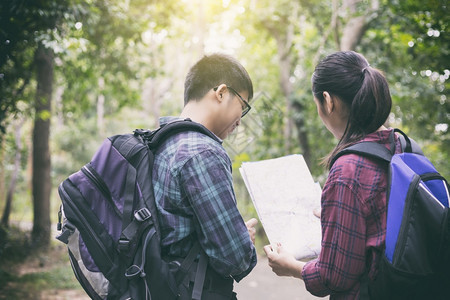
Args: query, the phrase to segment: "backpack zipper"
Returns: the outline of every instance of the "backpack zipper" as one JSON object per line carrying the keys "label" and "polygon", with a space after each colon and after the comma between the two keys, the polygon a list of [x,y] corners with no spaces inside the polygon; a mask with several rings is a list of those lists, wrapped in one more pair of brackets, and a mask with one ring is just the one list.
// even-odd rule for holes
{"label": "backpack zipper", "polygon": [[[436,172],[430,172],[432,173],[427,173],[420,175],[421,179],[426,187],[425,189],[428,193],[429,192],[427,182],[429,181],[436,180],[440,180],[443,185],[445,189],[446,193],[447,201],[450,201],[450,196],[447,186],[448,188],[448,183],[446,179],[440,174]],[[435,198],[441,205],[445,205],[441,201]]]}
{"label": "backpack zipper", "polygon": [[103,244],[99,239],[90,225],[87,220],[77,207],[72,202],[70,197],[65,190],[62,183],[61,183],[60,188],[61,192],[64,194],[65,202],[74,212],[77,216],[76,217],[80,219],[82,223],[84,228],[85,228],[91,239],[93,239],[99,247],[104,257],[108,260],[108,264],[113,265],[113,260],[112,260]]}
{"label": "backpack zipper", "polygon": [[116,214],[121,218],[122,218],[122,214],[115,204],[113,200],[110,192],[108,188],[102,179],[98,176],[96,171],[88,164],[84,165],[81,170],[86,177],[96,186],[112,206]]}
{"label": "backpack zipper", "polygon": [[442,175],[441,175],[438,173],[426,173],[421,175],[420,176],[422,181],[426,181],[435,180],[440,180],[444,181],[445,180]]}

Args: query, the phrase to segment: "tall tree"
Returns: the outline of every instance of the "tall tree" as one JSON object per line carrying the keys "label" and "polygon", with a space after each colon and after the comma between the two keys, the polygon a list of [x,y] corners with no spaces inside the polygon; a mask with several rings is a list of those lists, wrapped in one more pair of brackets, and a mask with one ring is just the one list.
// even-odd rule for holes
{"label": "tall tree", "polygon": [[284,100],[285,116],[284,128],[283,132],[284,136],[284,153],[290,153],[294,147],[292,141],[295,133],[297,134],[296,140],[300,146],[306,161],[310,162],[311,158],[311,154],[305,120],[302,116],[305,109],[304,104],[300,101],[296,101],[295,75],[296,67],[299,63],[300,57],[299,49],[296,45],[299,36],[304,29],[305,20],[301,5],[299,1],[283,1],[250,1],[249,5],[251,13],[250,17],[246,16],[244,24],[250,20],[260,30],[265,31],[269,38],[275,40],[276,50],[276,56],[278,64],[278,78],[279,88],[282,94]]}
{"label": "tall tree", "polygon": [[35,113],[33,135],[33,163],[32,190],[33,196],[34,218],[32,236],[33,244],[39,247],[44,247],[48,245],[50,240],[50,194],[52,185],[50,173],[51,171],[51,163],[49,143],[51,112],[51,104],[53,89],[54,72],[53,68],[54,64],[54,54],[52,50],[47,48],[40,43],[36,51],[35,59],[37,88],[35,104]]}
{"label": "tall tree", "polygon": [[367,1],[359,0],[342,0],[342,6],[334,5],[333,9],[337,9],[337,11],[333,11],[332,19],[333,19],[340,15],[344,16],[340,22],[338,20],[331,25],[336,26],[335,33],[339,35],[339,24],[344,23],[340,38],[339,36],[334,39],[339,42],[338,49],[345,51],[346,50],[355,50],[357,45],[359,44],[371,21],[378,15],[378,11],[380,7],[378,0],[371,0]]}
{"label": "tall tree", "polygon": [[32,238],[33,243],[39,247],[48,245],[50,240],[50,191],[52,186],[50,173],[51,169],[49,143],[53,78],[55,37],[64,34],[58,29],[65,20],[73,17],[78,11],[76,0],[70,0],[58,1],[54,0],[34,1],[13,0],[9,1],[2,1],[1,8],[1,42],[6,45],[0,54],[0,67],[4,68],[1,85],[2,91],[2,106],[0,110],[0,123],[2,124],[7,113],[16,110],[16,104],[19,99],[23,99],[24,91],[31,89],[29,83],[35,80],[37,88],[32,101],[31,93],[24,100],[34,104],[33,155],[33,169],[32,188],[34,215]]}
{"label": "tall tree", "polygon": [[9,220],[12,208],[12,202],[16,187],[17,182],[19,175],[21,163],[22,148],[22,143],[21,139],[22,137],[21,130],[24,123],[26,119],[16,120],[14,125],[15,131],[15,146],[14,165],[14,169],[10,181],[5,202],[5,206],[0,223],[2,226],[7,227],[9,226]]}

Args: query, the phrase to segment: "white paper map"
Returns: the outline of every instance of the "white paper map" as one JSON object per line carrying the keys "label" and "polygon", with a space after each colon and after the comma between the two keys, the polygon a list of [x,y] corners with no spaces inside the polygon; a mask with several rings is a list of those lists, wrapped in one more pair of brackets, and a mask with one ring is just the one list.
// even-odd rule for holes
{"label": "white paper map", "polygon": [[319,254],[321,246],[321,232],[320,219],[313,215],[313,210],[320,207],[320,198],[321,192],[320,185],[314,181],[302,155],[290,155],[278,158],[254,162],[246,162],[242,164],[240,171],[262,224],[270,242],[274,246],[279,242],[298,259],[314,257]]}

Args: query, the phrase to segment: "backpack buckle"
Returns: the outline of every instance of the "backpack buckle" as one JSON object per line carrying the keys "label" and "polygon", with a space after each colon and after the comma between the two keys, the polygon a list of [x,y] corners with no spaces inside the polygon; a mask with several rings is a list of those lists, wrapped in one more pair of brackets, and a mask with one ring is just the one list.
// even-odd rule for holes
{"label": "backpack buckle", "polygon": [[136,220],[142,222],[146,220],[151,217],[151,213],[148,209],[144,207],[135,212],[134,216]]}
{"label": "backpack buckle", "polygon": [[55,238],[66,244],[68,244],[69,240],[69,237],[74,233],[76,228],[71,224],[67,222],[62,228],[62,232]]}
{"label": "backpack buckle", "polygon": [[130,241],[126,239],[120,238],[118,241],[118,248],[119,252],[123,253],[124,251],[128,251]]}

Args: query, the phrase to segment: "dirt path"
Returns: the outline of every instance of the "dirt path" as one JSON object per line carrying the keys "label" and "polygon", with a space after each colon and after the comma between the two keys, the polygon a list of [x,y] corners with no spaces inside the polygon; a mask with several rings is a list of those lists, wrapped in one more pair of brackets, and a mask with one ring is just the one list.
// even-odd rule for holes
{"label": "dirt path", "polygon": [[[266,257],[263,255],[258,257],[258,263],[254,270],[245,278],[239,283],[235,284],[235,289],[239,300],[305,300],[319,299],[306,291],[303,281],[294,278],[284,277],[279,277],[273,273],[268,265]],[[52,300],[88,300],[90,299],[81,288],[68,290],[60,289],[53,289],[43,290],[39,296],[33,297],[33,299]],[[31,260],[22,265],[18,271],[18,275],[22,275],[35,272],[43,271],[46,267],[39,266],[39,262],[35,260]],[[54,249],[55,253],[49,255],[54,257],[62,255],[62,259],[64,262],[65,247],[57,247],[58,250]],[[20,227],[26,227],[27,223],[23,222]],[[51,232],[55,236],[56,232]],[[72,280],[76,281],[75,276]]]}
{"label": "dirt path", "polygon": [[[259,257],[258,263],[252,273],[245,278],[239,283],[235,285],[235,291],[237,292],[239,300],[305,300],[320,299],[313,296],[305,289],[303,281],[294,278],[280,277],[276,276],[271,270],[267,264],[267,259],[264,257]],[[49,290],[41,292],[41,300],[89,300],[90,298],[86,296],[82,290]]]}
{"label": "dirt path", "polygon": [[312,295],[307,291],[302,280],[290,277],[280,277],[275,274],[268,265],[267,260],[265,256],[259,256],[257,265],[251,273],[239,283],[235,285],[235,290],[240,300],[297,300],[323,299],[327,299],[329,298],[319,298]]}

